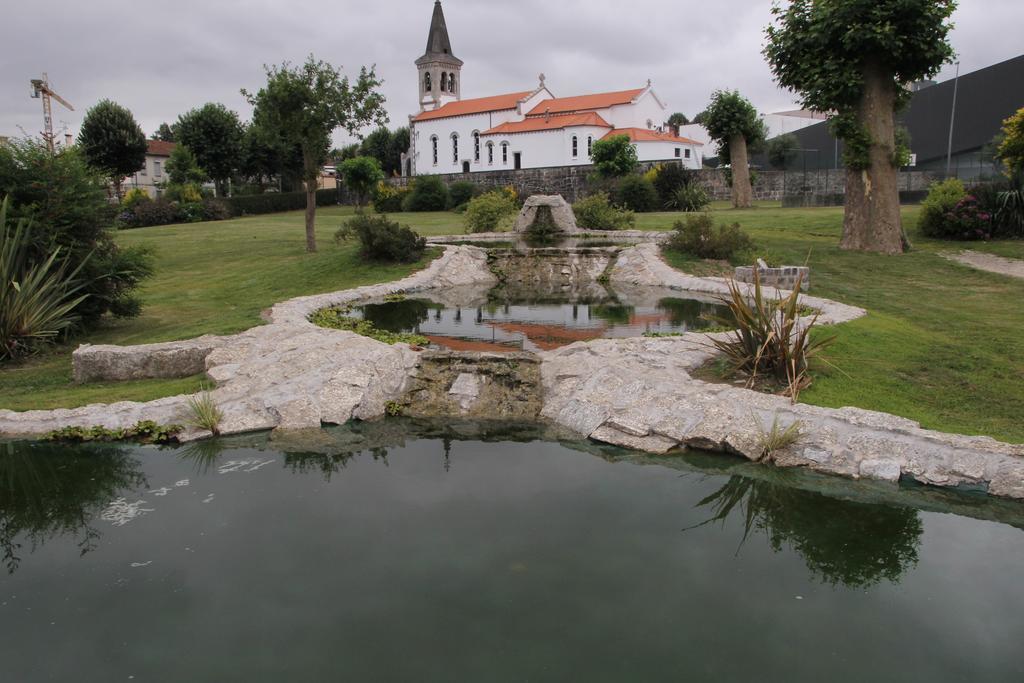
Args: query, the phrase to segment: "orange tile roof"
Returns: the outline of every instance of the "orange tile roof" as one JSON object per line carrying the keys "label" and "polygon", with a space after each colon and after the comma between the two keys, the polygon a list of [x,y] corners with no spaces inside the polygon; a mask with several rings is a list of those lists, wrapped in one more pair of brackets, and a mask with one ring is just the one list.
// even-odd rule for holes
{"label": "orange tile roof", "polygon": [[176,146],[176,143],[157,140],[147,140],[147,154],[153,156],[164,156],[169,157]]}
{"label": "orange tile roof", "polygon": [[606,138],[618,135],[627,135],[632,142],[670,142],[700,146],[704,144],[689,138],[674,136],[669,133],[661,132],[654,130],[639,128],[619,128],[612,130],[603,137]]}
{"label": "orange tile roof", "polygon": [[421,121],[490,112],[510,109],[514,109],[519,101],[531,95],[533,91],[520,92],[481,98],[469,99],[450,102],[435,110],[421,112],[412,120]]}
{"label": "orange tile roof", "polygon": [[551,114],[590,110],[610,107],[614,105],[627,104],[647,89],[645,88],[631,90],[549,99],[541,102],[529,112],[527,116],[540,115],[549,110]]}
{"label": "orange tile roof", "polygon": [[612,128],[601,116],[594,112],[555,116],[548,118],[543,117],[531,118],[520,121],[503,123],[485,132],[481,135],[492,135],[522,133],[561,129],[578,126],[595,126],[607,128]]}

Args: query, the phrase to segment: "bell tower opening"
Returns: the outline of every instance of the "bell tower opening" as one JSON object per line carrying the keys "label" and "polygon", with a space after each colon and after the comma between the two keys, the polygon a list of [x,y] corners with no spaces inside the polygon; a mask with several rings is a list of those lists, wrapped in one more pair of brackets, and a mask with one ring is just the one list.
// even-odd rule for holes
{"label": "bell tower opening", "polygon": [[421,110],[434,110],[449,102],[461,100],[461,68],[463,64],[453,53],[440,0],[435,0],[425,53],[415,62],[419,75],[419,97]]}

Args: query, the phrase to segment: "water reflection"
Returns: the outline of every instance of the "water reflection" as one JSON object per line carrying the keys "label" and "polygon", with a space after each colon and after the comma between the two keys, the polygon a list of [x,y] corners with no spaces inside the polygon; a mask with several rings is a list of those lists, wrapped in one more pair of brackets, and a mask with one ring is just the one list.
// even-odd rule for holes
{"label": "water reflection", "polygon": [[71,448],[65,445],[45,443],[0,443],[0,556],[9,574],[18,570],[23,549],[30,553],[50,539],[59,536],[73,536],[81,555],[96,547],[100,535],[90,524],[110,502],[120,497],[124,491],[146,487],[146,480],[138,460],[132,456],[130,448],[114,445],[100,444]]}
{"label": "water reflection", "polygon": [[755,532],[763,532],[776,553],[788,546],[802,557],[809,570],[825,583],[857,588],[869,587],[883,580],[898,583],[908,569],[916,566],[923,527],[916,509],[843,500],[762,479],[731,476],[719,489],[699,502],[698,507],[709,507],[714,514],[698,526],[723,521],[735,513],[742,518],[744,530],[740,546]]}

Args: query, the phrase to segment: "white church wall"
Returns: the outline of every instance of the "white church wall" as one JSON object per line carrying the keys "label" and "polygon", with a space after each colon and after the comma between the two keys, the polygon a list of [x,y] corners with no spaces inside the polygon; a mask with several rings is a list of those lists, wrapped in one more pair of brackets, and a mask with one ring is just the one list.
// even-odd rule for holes
{"label": "white church wall", "polygon": [[[483,133],[493,127],[512,120],[520,120],[513,109],[472,115],[429,120],[414,122],[413,129],[415,152],[415,175],[425,175],[459,173],[463,171],[463,162],[469,161],[471,171],[485,170],[487,164],[482,140],[479,161],[475,157],[473,132]],[[431,139],[435,135],[438,141],[438,164],[433,164],[433,151]],[[452,138],[453,134],[458,134],[458,160],[455,159]]]}
{"label": "white church wall", "polygon": [[[587,145],[588,136],[592,141],[599,140],[608,130],[594,125],[564,129],[491,136],[484,137],[484,166],[478,170],[502,170],[514,168],[515,153],[519,153],[521,158],[521,168],[539,168],[559,166],[585,165],[590,163]],[[486,149],[488,141],[494,143],[494,164],[487,164]],[[572,136],[577,136],[577,156],[572,156]],[[501,149],[502,142],[508,144],[507,161],[503,155]]]}
{"label": "white church wall", "polygon": [[636,103],[614,106],[607,110],[602,110],[607,114],[602,114],[610,124],[618,128],[626,128],[631,127],[649,129],[648,120],[652,123],[652,128],[657,128],[662,125],[666,117],[664,109],[649,89]]}
{"label": "white church wall", "polygon": [[[633,144],[637,150],[638,159],[642,162],[651,161],[656,161],[679,160],[685,168],[700,169],[702,165],[700,147],[671,142],[653,141],[642,141]],[[689,149],[689,158],[685,155]],[[675,156],[678,148],[679,156]]]}

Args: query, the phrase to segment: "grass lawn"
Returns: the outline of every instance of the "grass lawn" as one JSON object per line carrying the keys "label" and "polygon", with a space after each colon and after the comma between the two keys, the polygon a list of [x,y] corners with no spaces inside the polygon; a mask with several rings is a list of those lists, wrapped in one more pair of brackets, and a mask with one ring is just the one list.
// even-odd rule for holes
{"label": "grass lawn", "polygon": [[[828,356],[843,372],[823,368],[800,400],[828,407],[851,405],[910,417],[933,429],[988,435],[1013,442],[1024,442],[1024,281],[976,271],[940,258],[939,252],[970,248],[1024,258],[1024,242],[948,243],[924,239],[913,230],[918,208],[905,207],[904,220],[916,249],[898,258],[845,252],[837,248],[842,222],[842,208],[781,209],[777,203],[760,203],[756,209],[735,212],[723,204],[714,206],[717,219],[739,222],[770,255],[791,263],[810,262],[813,294],[865,307],[868,317],[823,331],[838,337]],[[361,264],[352,245],[334,245],[332,233],[351,209],[333,208],[317,211],[321,253],[305,255],[301,212],[210,223],[124,231],[117,238],[125,244],[151,243],[157,253],[157,275],[144,288],[145,309],[140,319],[112,323],[79,342],[128,344],[188,338],[206,333],[230,334],[260,323],[259,312],[279,301],[295,296],[396,279],[423,265],[393,267]],[[125,399],[144,400],[193,389],[200,378],[76,386],[70,383],[70,349],[65,347],[0,372],[0,407],[17,409],[63,407]],[[395,216],[427,236],[462,232],[462,218],[448,212]],[[639,214],[639,229],[670,230],[679,213]],[[714,270],[712,266],[669,254],[672,264],[690,272]]]}

